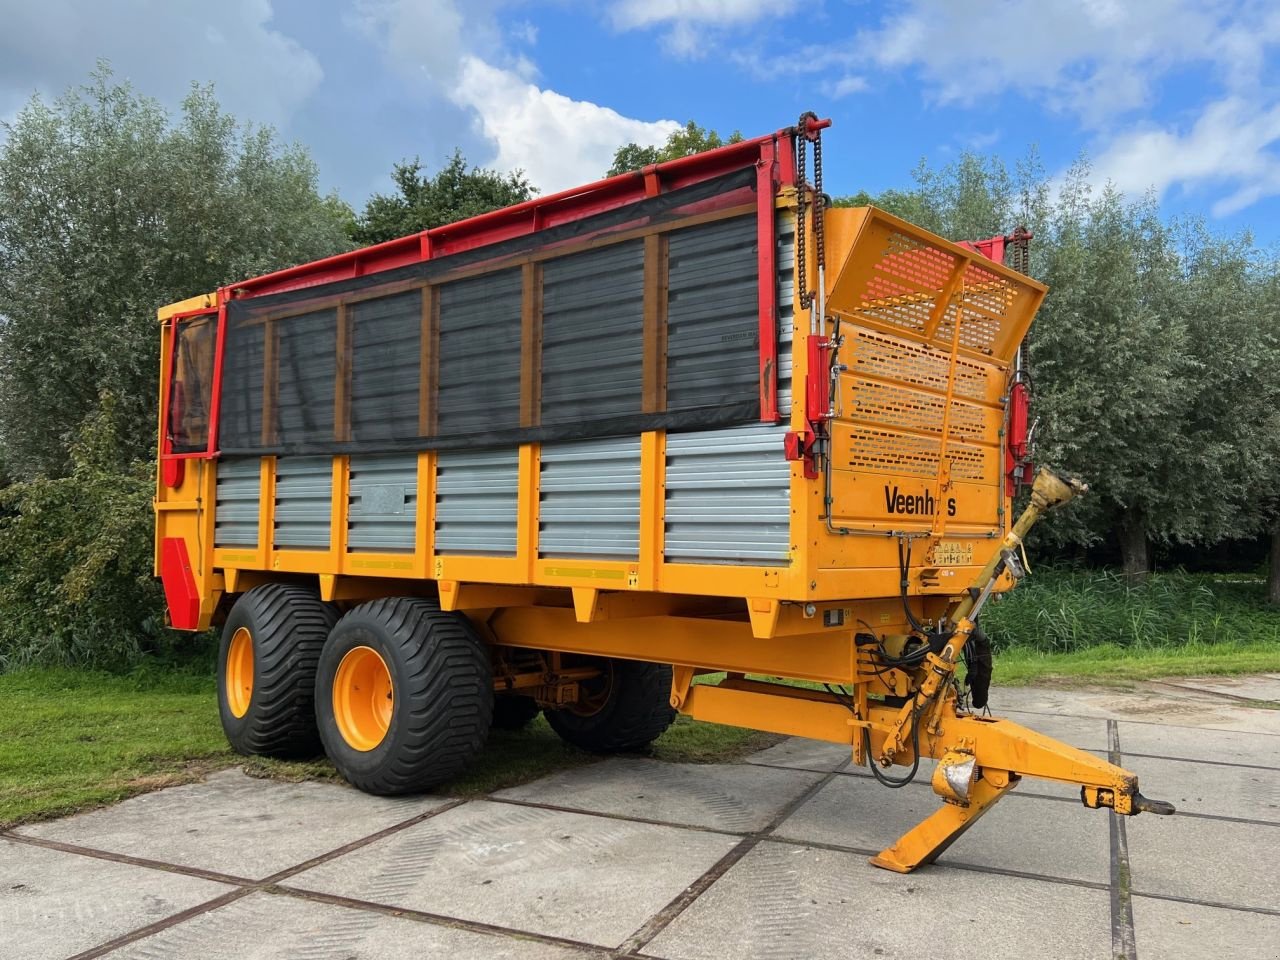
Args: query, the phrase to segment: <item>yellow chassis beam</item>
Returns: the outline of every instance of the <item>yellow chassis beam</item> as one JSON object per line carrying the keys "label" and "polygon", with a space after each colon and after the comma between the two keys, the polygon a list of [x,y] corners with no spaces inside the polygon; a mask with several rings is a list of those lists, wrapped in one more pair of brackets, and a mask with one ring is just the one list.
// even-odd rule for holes
{"label": "yellow chassis beam", "polygon": [[[1170,814],[1173,808],[1141,797],[1136,775],[1095,756],[1007,720],[968,714],[958,710],[953,696],[942,699],[922,727],[919,741],[922,755],[940,760],[933,776],[933,789],[944,799],[941,808],[871,860],[876,866],[905,873],[932,862],[1025,775],[1079,786],[1085,806],[1110,808],[1119,814],[1131,815],[1144,811]],[[856,718],[847,705],[821,692],[731,678],[718,685],[690,685],[678,672],[672,702],[690,717],[710,722],[752,728],[849,745],[855,762],[865,761],[865,739],[869,739],[872,758],[878,756],[898,725],[899,709],[870,701]],[[896,762],[909,765],[914,758],[910,745],[896,753]]]}

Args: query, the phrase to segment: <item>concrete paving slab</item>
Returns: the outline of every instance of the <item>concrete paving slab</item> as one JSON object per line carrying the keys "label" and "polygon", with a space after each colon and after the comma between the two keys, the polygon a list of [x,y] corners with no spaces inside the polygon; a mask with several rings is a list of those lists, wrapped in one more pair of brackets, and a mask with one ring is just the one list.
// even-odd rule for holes
{"label": "concrete paving slab", "polygon": [[1120,748],[1125,753],[1130,753],[1262,766],[1280,770],[1280,737],[1259,733],[1248,733],[1174,725],[1147,723],[1134,723],[1121,721],[1118,725]]}
{"label": "concrete paving slab", "polygon": [[1280,735],[1280,711],[1250,707],[1212,695],[1163,687],[1159,696],[1123,696],[1114,699],[1114,718],[1121,721],[1130,720],[1160,725],[1169,725],[1265,734],[1275,736]]}
{"label": "concrete paving slab", "polygon": [[1274,770],[1201,763],[1194,761],[1156,759],[1147,757],[1134,757],[1125,761],[1126,767],[1139,774],[1140,787],[1145,796],[1170,801],[1180,811],[1259,820],[1280,824],[1280,769]]}
{"label": "concrete paving slab", "polygon": [[578,809],[744,833],[764,829],[792,801],[824,775],[804,770],[783,770],[746,765],[675,764],[643,759],[613,758],[600,764],[571,770],[500,792],[495,796]]}
{"label": "concrete paving slab", "polygon": [[802,738],[794,737],[745,758],[745,762],[826,772],[836,769],[850,760],[852,750],[847,746]]}
{"label": "concrete paving slab", "polygon": [[1153,893],[1185,897],[1214,903],[1275,909],[1280,905],[1276,884],[1276,864],[1280,862],[1280,828],[1188,817],[1164,817],[1141,815],[1125,821],[1133,889],[1136,893]]}
{"label": "concrete paving slab", "polygon": [[[1052,877],[1104,883],[1109,882],[1109,830],[1105,813],[1041,798],[1022,797],[1009,794],[943,853],[938,863],[959,863],[1021,871]],[[943,804],[925,781],[892,791],[869,779],[837,776],[774,831],[777,836],[808,842],[827,843],[873,851],[883,850]]]}
{"label": "concrete paving slab", "polygon": [[357,909],[305,901],[293,897],[256,893],[106,955],[113,960],[159,960],[163,958],[200,958],[206,960],[415,960],[425,957],[447,957],[451,960],[565,960],[605,956],[544,943],[448,927]]}
{"label": "concrete paving slab", "polygon": [[1224,676],[1198,677],[1181,678],[1166,682],[1178,688],[1189,688],[1222,696],[1233,697],[1276,703],[1280,703],[1280,675],[1265,675],[1257,675],[1232,677]]}
{"label": "concrete paving slab", "polygon": [[128,932],[156,922],[234,890],[229,885],[0,839],[0,954],[7,960],[44,960],[71,956]]}
{"label": "concrete paving slab", "polygon": [[342,785],[315,782],[289,783],[251,778],[234,769],[212,775],[204,782],[184,785],[136,797],[117,805],[62,820],[19,828],[18,833],[257,880],[437,807],[448,800],[438,797],[376,798]]}
{"label": "concrete paving slab", "polygon": [[908,877],[877,870],[855,854],[763,842],[732,868],[645,948],[644,953],[670,960],[720,960],[727,956],[749,960],[855,960],[890,957],[927,957],[931,960],[972,960],[976,957],[1040,957],[1111,960],[1109,893],[1078,886],[960,871],[939,865]]}
{"label": "concrete paving slab", "polygon": [[990,692],[990,711],[998,717],[1011,711],[1033,713],[1050,716],[1068,716],[1101,718],[1105,719],[1115,717],[1112,704],[1115,699],[1114,692],[1099,688],[1007,686],[995,685]]}
{"label": "concrete paving slab", "polygon": [[303,873],[289,882],[293,886],[603,945],[617,946],[739,842],[731,836],[476,800]]}
{"label": "concrete paving slab", "polygon": [[1136,896],[1132,903],[1138,957],[1155,957],[1164,960],[1276,960],[1280,957],[1280,917],[1196,905]]}
{"label": "concrete paving slab", "polygon": [[1280,734],[1280,711],[1256,709],[1216,696],[1212,692],[1166,686],[1153,682],[1141,682],[1125,689],[1091,687],[1079,688],[1032,687],[997,687],[992,692],[991,709],[994,714],[1003,715],[1011,711],[1053,716],[1093,717],[1274,734]]}

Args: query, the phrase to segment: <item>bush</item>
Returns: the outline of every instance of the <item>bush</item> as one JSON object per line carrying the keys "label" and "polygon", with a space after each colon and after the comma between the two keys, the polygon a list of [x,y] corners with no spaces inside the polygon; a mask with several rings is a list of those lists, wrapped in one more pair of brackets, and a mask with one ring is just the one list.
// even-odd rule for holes
{"label": "bush", "polygon": [[149,464],[122,464],[115,461],[115,404],[104,396],[100,410],[88,419],[73,450],[73,473],[63,478],[39,478],[14,484],[0,491],[0,670],[33,664],[91,666],[118,669],[137,664],[145,655],[170,651],[179,635],[164,626],[163,592],[152,574],[152,502],[155,469]]}
{"label": "bush", "polygon": [[1040,569],[1000,601],[988,604],[982,615],[983,624],[997,649],[1024,648],[1047,652],[1065,652],[1105,645],[1137,650],[1197,644],[1280,642],[1280,613],[1266,605],[1264,580],[1247,575],[1227,576],[1191,575],[1183,572],[1156,574],[1137,585],[1110,571]]}

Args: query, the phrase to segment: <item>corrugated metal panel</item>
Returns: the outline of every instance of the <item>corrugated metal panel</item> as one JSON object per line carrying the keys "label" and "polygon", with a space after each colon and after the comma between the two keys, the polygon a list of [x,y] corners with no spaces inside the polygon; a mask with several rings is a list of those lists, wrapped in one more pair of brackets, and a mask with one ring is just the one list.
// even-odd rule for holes
{"label": "corrugated metal panel", "polygon": [[223,387],[219,419],[219,443],[224,448],[255,448],[260,446],[262,427],[262,400],[264,388],[264,336],[265,324],[257,324],[249,327],[232,325],[228,328],[224,354]]}
{"label": "corrugated metal panel", "polygon": [[276,405],[277,439],[282,444],[330,441],[333,437],[334,421],[334,384],[336,376],[336,309],[325,309],[272,322],[277,338],[277,388]]}
{"label": "corrugated metal panel", "polygon": [[790,514],[789,491],[790,465],[782,453],[786,425],[763,424],[709,431],[669,434],[666,443],[665,557],[670,562],[720,563],[774,563],[788,561],[790,542]]}
{"label": "corrugated metal panel", "polygon": [[276,464],[274,547],[281,548],[327,549],[330,542],[330,527],[333,459],[327,456],[309,457],[277,457]]}
{"label": "corrugated metal panel", "polygon": [[220,459],[216,464],[215,546],[256,546],[258,541],[258,521],[261,480],[261,459],[256,457]]}
{"label": "corrugated metal panel", "polygon": [[522,270],[515,268],[439,286],[439,380],[437,396],[438,429],[441,434],[461,434],[519,425],[521,350]]}
{"label": "corrugated metal panel", "polygon": [[671,408],[718,405],[727,397],[755,396],[759,337],[758,300],[759,267],[756,252],[756,216],[750,215],[674,231],[669,238],[668,357],[668,401]]}
{"label": "corrugated metal panel", "polygon": [[417,510],[417,454],[350,457],[349,465],[348,550],[414,551],[415,543],[415,526]]}
{"label": "corrugated metal panel", "polygon": [[588,413],[593,417],[639,413],[642,392],[644,261],[644,241],[635,240],[552,260],[543,265],[542,292],[543,309],[541,410],[543,423],[573,422]]}
{"label": "corrugated metal panel", "polygon": [[792,392],[792,351],[794,316],[795,214],[790,211],[779,211],[777,226],[777,308],[779,339],[778,358],[778,408],[784,418],[789,417]]}
{"label": "corrugated metal panel", "polygon": [[437,553],[501,555],[514,555],[516,547],[516,524],[518,481],[518,448],[481,451],[443,451],[438,454],[435,547]]}
{"label": "corrugated metal panel", "polygon": [[418,404],[421,357],[422,294],[419,289],[358,302],[349,307],[353,332],[350,426],[352,439],[356,442],[417,436],[418,432]]}
{"label": "corrugated metal panel", "polygon": [[637,558],[639,553],[640,438],[608,438],[595,440],[542,445],[541,450],[539,551],[541,556],[562,557]]}

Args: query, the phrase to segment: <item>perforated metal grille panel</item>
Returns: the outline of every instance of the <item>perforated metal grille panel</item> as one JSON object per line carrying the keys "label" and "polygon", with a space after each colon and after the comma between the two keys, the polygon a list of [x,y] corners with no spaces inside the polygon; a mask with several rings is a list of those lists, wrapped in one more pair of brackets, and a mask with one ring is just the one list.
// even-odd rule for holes
{"label": "perforated metal grille panel", "polygon": [[261,480],[261,459],[256,457],[221,459],[217,462],[216,473],[215,546],[256,546],[258,539],[258,521]]}
{"label": "perforated metal grille panel", "polygon": [[954,339],[956,318],[962,316],[958,345],[973,354],[1008,363],[1044,292],[1034,282],[999,267],[979,255],[958,253],[931,235],[897,222],[872,209],[858,239],[857,253],[839,270],[829,305],[846,314],[855,313],[862,318],[947,349]]}
{"label": "perforated metal grille panel", "polygon": [[[876,376],[945,392],[949,378],[949,357],[938,350],[863,328],[854,331],[842,356],[853,374]],[[958,357],[954,395],[981,401],[988,396],[989,368]]]}
{"label": "perforated metal grille panel", "polygon": [[[865,328],[855,328],[847,334],[842,360],[848,368],[841,380],[841,402],[836,418],[848,426],[837,433],[846,446],[837,445],[837,466],[858,471],[933,479],[938,475],[949,378],[949,356],[942,351]],[[946,454],[955,480],[992,481],[999,469],[984,446],[999,433],[1000,407],[989,400],[1000,391],[997,368],[957,357]]]}
{"label": "perforated metal grille panel", "polygon": [[333,461],[331,457],[293,457],[283,456],[276,459],[274,548],[327,549],[330,542],[330,529]]}
{"label": "perforated metal grille panel", "polygon": [[497,450],[441,452],[438,456],[435,543],[436,552],[443,554],[476,554],[509,556],[515,554],[518,481],[518,447]]}
{"label": "perforated metal grille panel", "polygon": [[541,447],[540,507],[540,555],[548,557],[581,557],[635,559],[639,553],[640,442],[637,438],[610,438],[568,443],[546,444]]}
{"label": "perforated metal grille panel", "polygon": [[789,559],[790,513],[789,489],[790,465],[782,453],[786,426],[763,425],[668,435],[666,442],[665,558],[670,562],[764,564],[783,563]]}
{"label": "perforated metal grille panel", "polygon": [[[929,439],[891,430],[880,430],[855,426],[839,432],[837,436],[837,456],[841,452],[848,454],[845,465],[859,471],[934,479],[939,471],[940,439]],[[981,448],[953,441],[947,444],[947,458],[951,463],[951,474],[954,479],[978,481],[989,479],[988,458]],[[845,439],[844,450],[840,450],[840,437]]]}
{"label": "perforated metal grille panel", "polygon": [[412,454],[352,456],[349,462],[348,550],[410,552],[414,549],[417,509],[417,454]]}
{"label": "perforated metal grille panel", "polygon": [[[848,416],[857,421],[941,435],[946,402],[944,397],[892,384],[864,380],[857,381],[849,402]],[[992,413],[979,406],[953,400],[949,435],[954,439],[981,439]]]}

